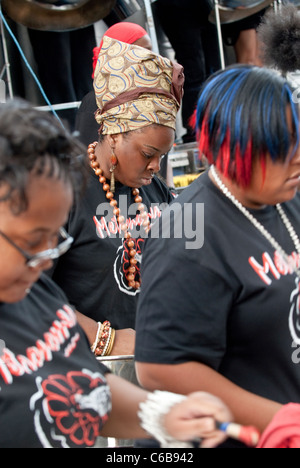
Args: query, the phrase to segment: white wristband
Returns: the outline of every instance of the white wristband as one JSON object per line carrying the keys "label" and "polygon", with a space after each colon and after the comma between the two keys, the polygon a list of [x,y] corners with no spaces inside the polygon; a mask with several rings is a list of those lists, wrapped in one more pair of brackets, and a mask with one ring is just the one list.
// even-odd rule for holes
{"label": "white wristband", "polygon": [[173,406],[183,401],[188,397],[168,392],[156,391],[154,393],[149,393],[146,401],[140,404],[140,409],[138,413],[141,422],[141,426],[146,432],[157,440],[162,448],[192,448],[193,446],[191,443],[179,441],[173,438],[167,431],[164,426],[164,417],[170,410]]}
{"label": "white wristband", "polygon": [[91,350],[94,354],[99,340],[100,330],[101,332],[102,323],[100,322],[98,322],[98,327],[95,341],[91,348]]}

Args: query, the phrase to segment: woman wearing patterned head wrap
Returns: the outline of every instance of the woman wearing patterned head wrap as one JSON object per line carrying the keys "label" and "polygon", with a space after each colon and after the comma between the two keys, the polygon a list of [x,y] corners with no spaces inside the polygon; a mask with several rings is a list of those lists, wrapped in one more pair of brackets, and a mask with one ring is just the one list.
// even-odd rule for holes
{"label": "woman wearing patterned head wrap", "polygon": [[[97,105],[94,91],[90,91],[83,99],[77,114],[75,127],[79,134],[79,138],[84,144],[88,146],[90,142],[98,139],[99,125],[95,119],[95,113],[97,109]],[[129,22],[121,22],[115,24],[108,29],[104,35],[104,37],[108,37],[125,43],[139,46],[149,50],[152,50],[151,40],[146,30],[137,24]],[[173,171],[167,156],[162,160],[160,174],[170,187],[173,186]],[[93,50],[93,73],[92,78],[94,78],[94,74],[98,59],[103,43],[103,38],[100,45]]]}
{"label": "woman wearing patterned head wrap", "polygon": [[105,37],[95,72],[95,90],[98,107],[96,118],[100,128],[99,142],[92,143],[88,149],[91,168],[91,178],[85,198],[81,204],[74,207],[67,229],[75,240],[69,254],[60,259],[54,272],[54,278],[69,296],[70,300],[85,316],[79,318],[91,341],[96,347],[96,354],[103,354],[102,346],[97,346],[102,334],[99,322],[109,321],[113,329],[117,329],[115,342],[112,354],[134,354],[134,332],[136,308],[140,289],[140,262],[144,243],[151,223],[160,216],[161,204],[168,203],[173,199],[167,188],[154,174],[159,171],[161,158],[171,149],[174,141],[176,115],[180,105],[184,79],[182,67],[148,50]]}

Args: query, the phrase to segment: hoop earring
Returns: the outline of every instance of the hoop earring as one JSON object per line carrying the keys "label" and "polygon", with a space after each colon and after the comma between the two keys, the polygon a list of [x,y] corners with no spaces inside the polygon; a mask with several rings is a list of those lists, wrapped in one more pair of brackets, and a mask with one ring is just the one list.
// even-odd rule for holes
{"label": "hoop earring", "polygon": [[111,164],[110,171],[111,175],[110,184],[110,190],[113,194],[115,191],[115,177],[114,172],[117,166],[118,162],[117,158],[113,152],[111,156],[111,161],[110,159]]}

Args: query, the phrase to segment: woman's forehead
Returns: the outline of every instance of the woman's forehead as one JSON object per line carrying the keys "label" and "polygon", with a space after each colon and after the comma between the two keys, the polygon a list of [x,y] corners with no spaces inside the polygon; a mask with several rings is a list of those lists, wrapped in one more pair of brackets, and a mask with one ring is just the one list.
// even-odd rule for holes
{"label": "woman's forehead", "polygon": [[39,176],[31,174],[23,191],[21,188],[12,190],[8,184],[3,184],[0,188],[0,210],[1,216],[5,216],[13,219],[25,217],[30,215],[39,216],[39,212],[43,216],[47,216],[47,212],[55,210],[64,209],[70,210],[71,205],[73,202],[73,190],[70,182],[54,177]]}

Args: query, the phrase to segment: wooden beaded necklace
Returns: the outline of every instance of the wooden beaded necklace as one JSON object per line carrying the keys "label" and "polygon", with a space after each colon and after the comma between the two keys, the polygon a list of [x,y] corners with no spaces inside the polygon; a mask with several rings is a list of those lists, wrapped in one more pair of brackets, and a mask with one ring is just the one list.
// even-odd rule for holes
{"label": "wooden beaded necklace", "polygon": [[[139,274],[136,267],[137,263],[135,246],[135,242],[131,234],[128,229],[125,218],[121,214],[120,208],[118,208],[118,203],[114,198],[114,194],[111,188],[103,174],[103,170],[101,169],[96,157],[95,150],[98,144],[96,141],[88,146],[88,156],[90,161],[90,165],[99,179],[99,181],[102,185],[104,192],[106,192],[106,197],[113,208],[113,212],[116,217],[121,229],[124,234],[125,244],[128,248],[130,260],[130,266],[128,270],[129,274],[127,278],[129,287],[136,290],[140,289],[141,283],[136,280],[137,275]],[[145,205],[141,202],[143,201],[138,188],[133,188],[132,192],[135,201],[138,205],[138,209],[142,221],[142,225],[146,233],[148,234],[150,230],[150,223],[148,214],[145,210]]]}

